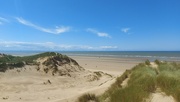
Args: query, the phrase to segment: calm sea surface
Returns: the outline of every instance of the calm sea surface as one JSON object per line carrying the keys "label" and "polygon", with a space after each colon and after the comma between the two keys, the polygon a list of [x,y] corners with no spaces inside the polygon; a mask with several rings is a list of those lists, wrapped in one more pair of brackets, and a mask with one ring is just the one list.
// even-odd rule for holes
{"label": "calm sea surface", "polygon": [[[156,59],[170,61],[180,61],[180,51],[59,51],[59,53],[65,54],[71,56],[82,56],[99,57],[105,57],[122,58],[139,58],[148,59],[152,61]],[[0,51],[0,53],[11,54],[11,55],[22,56],[32,55],[35,54],[42,53],[42,51]]]}

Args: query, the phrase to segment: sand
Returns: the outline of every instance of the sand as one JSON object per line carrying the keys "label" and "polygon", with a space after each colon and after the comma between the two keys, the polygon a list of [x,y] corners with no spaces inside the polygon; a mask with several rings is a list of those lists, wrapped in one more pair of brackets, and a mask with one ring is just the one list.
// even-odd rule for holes
{"label": "sand", "polygon": [[[76,60],[79,64],[81,66],[86,69],[86,71],[75,73],[77,77],[58,76],[54,76],[37,71],[36,66],[24,66],[26,67],[20,69],[8,70],[7,72],[3,73],[0,72],[0,102],[76,102],[77,98],[83,94],[86,93],[93,93],[97,95],[99,95],[103,93],[110,87],[112,83],[114,83],[116,78],[121,75],[125,70],[130,69],[134,66],[141,62],[145,61],[147,59],[127,58],[121,58],[103,57],[81,56],[69,56],[72,58]],[[175,102],[175,100],[171,97],[173,96],[167,96],[160,91],[151,94],[150,98],[148,100],[151,102]],[[100,71],[104,72],[102,78],[101,76],[98,80],[94,79],[93,80],[94,71]],[[127,87],[126,86],[129,79],[128,77],[122,84],[123,87]],[[156,68],[157,66],[153,63],[151,63],[152,67]],[[111,76],[107,75],[110,74]]]}
{"label": "sand", "polygon": [[[115,78],[121,75],[126,69],[130,69],[131,68],[135,65],[140,62],[135,59],[116,58],[104,57],[97,57],[69,56],[74,59],[83,67],[87,70],[86,72],[82,73],[79,74],[80,77],[72,78],[73,77],[59,76],[54,76],[42,73],[37,71],[34,67],[35,66],[26,66],[25,68],[12,70],[8,70],[8,71],[4,73],[0,73],[0,102],[75,102],[79,96],[85,93],[94,93],[98,95],[102,94],[111,84],[115,82]],[[112,77],[105,75],[98,80],[92,81],[88,81],[85,77],[87,73],[91,73],[94,71],[101,71],[112,75]]]}
{"label": "sand", "polygon": [[96,71],[101,71],[106,72],[113,75],[118,76],[122,74],[126,69],[131,69],[131,68],[139,63],[144,62],[146,59],[129,58],[120,58],[104,57],[94,57],[78,56],[70,56],[71,58],[76,59],[77,62],[83,67],[89,70]]}
{"label": "sand", "polygon": [[150,98],[148,102],[176,102],[176,101],[172,96],[168,96],[163,92],[162,92],[160,88],[157,88],[157,89],[154,94],[153,92],[150,96]]}

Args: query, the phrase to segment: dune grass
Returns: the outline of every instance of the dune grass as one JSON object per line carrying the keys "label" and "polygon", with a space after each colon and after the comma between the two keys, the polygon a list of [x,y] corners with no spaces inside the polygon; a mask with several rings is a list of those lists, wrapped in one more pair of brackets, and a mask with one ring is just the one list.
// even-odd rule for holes
{"label": "dune grass", "polygon": [[62,55],[58,53],[52,52],[43,52],[45,53],[35,54],[37,55],[25,56],[21,57],[19,56],[5,55],[4,56],[0,58],[0,63],[16,63],[24,61],[25,62],[30,63],[34,63],[34,60],[37,60],[38,58],[52,56],[58,55],[63,57],[67,57],[64,55]]}
{"label": "dune grass", "polygon": [[[130,70],[125,71],[122,76],[121,76],[117,78],[115,83],[111,85],[111,86],[103,95],[99,96],[99,101],[102,102],[147,102],[148,97],[149,99],[150,94],[156,91],[157,87],[159,88],[168,95],[169,95],[173,96],[176,101],[179,102],[180,102],[180,64],[174,63],[160,62],[162,61],[155,60],[155,62],[158,66],[158,68],[152,68],[148,63],[147,65],[147,60],[145,63],[141,63]],[[130,78],[126,87],[122,88],[121,85],[124,80],[129,77],[130,75]]]}
{"label": "dune grass", "polygon": [[157,78],[157,84],[161,89],[164,92],[168,95],[172,95],[176,100],[178,102],[180,102],[180,65],[175,63],[164,63],[160,64],[158,68],[159,68],[160,73]]}
{"label": "dune grass", "polygon": [[106,91],[103,95],[99,96],[99,100],[101,100],[103,102],[102,100],[107,100],[108,101],[111,94],[112,94],[117,90],[122,88],[122,86],[121,85],[124,80],[129,77],[129,76],[131,72],[130,70],[126,70],[120,77],[117,77],[115,83],[114,82],[108,90],[106,90]]}
{"label": "dune grass", "polygon": [[78,102],[99,102],[98,98],[94,95],[96,94],[92,94],[86,93],[88,94],[83,94],[82,96],[78,98]]}
{"label": "dune grass", "polygon": [[111,94],[110,97],[110,102],[121,102],[119,101],[124,102],[142,102],[146,100],[150,94],[150,93],[155,91],[156,89],[156,74],[155,70],[149,67],[144,65],[145,66],[140,65],[138,66],[137,66],[133,68],[131,74],[129,82],[128,80],[128,85],[127,87],[118,89]]}
{"label": "dune grass", "polygon": [[[65,55],[59,54],[61,53],[51,52],[43,52],[45,53],[35,54],[37,55],[25,56],[21,57],[19,56],[5,55],[5,53],[3,57],[0,57],[0,72],[5,72],[8,68],[11,69],[16,68],[20,68],[24,67],[25,64],[29,64],[32,65],[32,64],[36,65],[39,64],[35,61],[39,58],[47,57],[52,56],[56,56],[53,58],[66,59],[70,62],[69,57],[68,57]],[[75,60],[71,59],[71,60],[74,64],[78,65],[78,64]],[[50,64],[52,63],[51,61]]]}
{"label": "dune grass", "polygon": [[[156,71],[152,68],[148,66],[144,63],[140,63],[140,64],[136,66],[130,70],[126,70],[123,74],[123,75],[117,78],[115,83],[111,85],[111,86],[104,94],[99,97],[100,102],[104,102],[105,99],[106,101],[107,102],[141,102],[146,100],[151,92],[154,92],[156,89]],[[128,86],[127,86],[124,88],[123,89],[121,85],[122,83],[127,77],[131,77],[130,78],[128,82]]]}

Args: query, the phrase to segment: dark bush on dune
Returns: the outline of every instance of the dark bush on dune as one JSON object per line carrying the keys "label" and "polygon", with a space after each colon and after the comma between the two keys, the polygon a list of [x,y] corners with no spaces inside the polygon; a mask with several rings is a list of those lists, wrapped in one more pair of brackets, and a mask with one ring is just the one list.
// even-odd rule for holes
{"label": "dark bush on dune", "polygon": [[156,59],[154,62],[158,65],[162,63],[160,61]]}
{"label": "dark bush on dune", "polygon": [[94,95],[96,94],[91,94],[87,93],[89,94],[85,94],[78,98],[78,102],[99,102],[98,98]]}
{"label": "dark bush on dune", "polygon": [[21,68],[22,66],[23,68],[25,64],[22,62],[16,62],[18,63],[10,64],[9,66]]}
{"label": "dark bush on dune", "polygon": [[146,65],[150,65],[150,61],[148,60],[146,60],[145,63]]}
{"label": "dark bush on dune", "polygon": [[0,66],[0,72],[5,72],[7,69],[8,68],[6,63],[1,63]]}

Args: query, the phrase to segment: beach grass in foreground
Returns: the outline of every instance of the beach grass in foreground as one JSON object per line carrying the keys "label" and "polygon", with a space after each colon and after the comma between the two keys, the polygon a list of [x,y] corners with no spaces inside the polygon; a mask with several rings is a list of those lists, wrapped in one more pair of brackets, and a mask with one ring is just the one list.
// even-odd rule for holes
{"label": "beach grass in foreground", "polygon": [[[147,101],[151,94],[155,92],[158,89],[156,88],[160,88],[162,92],[166,92],[164,93],[169,96],[170,95],[178,102],[180,102],[180,64],[174,63],[162,62],[157,60],[153,63],[157,65],[157,67],[155,67],[149,64],[149,61],[144,62],[146,63],[141,63],[137,65],[130,70],[126,70],[121,76],[117,78],[115,83],[111,85],[107,91],[103,94],[99,96],[98,97],[98,101],[94,100],[92,101],[99,102],[147,102]],[[125,81],[128,77],[129,79],[126,86],[124,88],[122,85],[123,81]],[[84,101],[80,101],[78,102],[82,102]]]}

